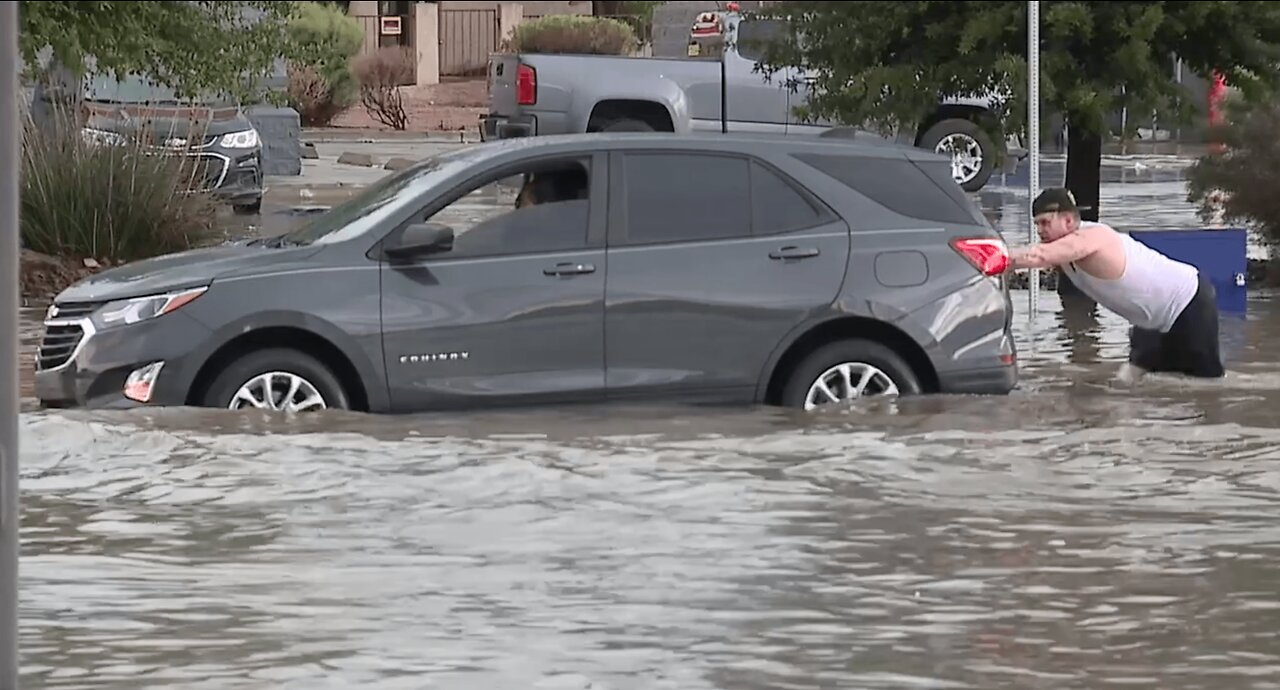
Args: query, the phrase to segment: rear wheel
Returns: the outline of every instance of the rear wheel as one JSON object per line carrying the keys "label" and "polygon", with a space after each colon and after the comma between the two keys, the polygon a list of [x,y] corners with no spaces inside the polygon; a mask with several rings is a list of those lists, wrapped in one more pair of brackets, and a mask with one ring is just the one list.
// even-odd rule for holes
{"label": "rear wheel", "polygon": [[329,409],[347,409],[349,405],[346,394],[337,378],[323,363],[300,351],[287,348],[273,348],[251,352],[234,361],[220,373],[210,386],[204,398],[204,406],[236,410],[252,408],[288,412],[308,412]]}
{"label": "rear wheel", "polygon": [[877,342],[859,339],[851,339],[830,343],[817,349],[804,358],[792,373],[784,389],[782,400],[784,406],[809,410],[824,406],[847,403],[864,397],[913,395],[922,392],[919,380],[908,364],[889,348]]}
{"label": "rear wheel", "polygon": [[995,146],[991,138],[977,123],[962,118],[952,118],[941,121],[928,129],[921,138],[920,147],[951,157],[953,178],[966,192],[975,192],[985,186],[994,170],[996,154]]}

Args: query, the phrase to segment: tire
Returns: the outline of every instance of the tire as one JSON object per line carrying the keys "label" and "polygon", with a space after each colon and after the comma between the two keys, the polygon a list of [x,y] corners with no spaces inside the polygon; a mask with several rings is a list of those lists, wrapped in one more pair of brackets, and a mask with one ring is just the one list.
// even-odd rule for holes
{"label": "tire", "polygon": [[[963,147],[975,147],[981,159],[978,169],[955,180],[967,192],[976,192],[985,186],[994,170],[997,150],[994,143],[989,135],[977,124],[969,120],[951,117],[932,126],[922,135],[919,147],[929,150],[947,154],[946,146],[940,146],[945,142]],[[957,157],[952,153],[953,160]]]}
{"label": "tire", "polygon": [[646,132],[657,131],[654,127],[648,123],[640,120],[626,118],[622,118],[606,122],[593,131],[610,132]]}
{"label": "tire", "polygon": [[[860,339],[850,339],[830,343],[820,347],[805,357],[792,372],[785,386],[781,402],[786,407],[808,410],[812,408],[808,405],[810,389],[826,374],[842,364],[869,365],[886,376],[900,396],[919,394],[922,390],[916,374],[902,358],[887,347],[877,342]],[[868,389],[877,389],[887,382],[878,375],[868,385]],[[852,374],[854,385],[858,383],[859,372],[856,365]],[[848,400],[841,391],[833,389],[841,399],[841,403]]]}
{"label": "tire", "polygon": [[260,213],[262,205],[262,198],[260,197],[249,204],[233,205],[233,209],[234,213],[242,215],[248,215]]}
{"label": "tire", "polygon": [[[251,352],[234,361],[217,376],[204,395],[203,406],[226,409],[241,409],[241,405],[232,405],[240,388],[260,376],[270,373],[283,374],[300,378],[304,386],[308,386],[321,397],[324,409],[349,409],[349,400],[340,382],[330,369],[313,357],[300,351],[288,348],[271,348]],[[295,400],[302,398],[306,393],[306,387],[299,390]],[[313,407],[303,412],[318,409]],[[278,391],[279,396],[286,391]]]}

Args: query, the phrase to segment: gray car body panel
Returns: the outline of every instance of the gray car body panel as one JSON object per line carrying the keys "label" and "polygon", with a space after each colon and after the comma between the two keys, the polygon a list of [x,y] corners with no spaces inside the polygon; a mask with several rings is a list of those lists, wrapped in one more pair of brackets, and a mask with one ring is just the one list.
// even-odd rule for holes
{"label": "gray car body panel", "polygon": [[[56,405],[131,406],[104,386],[122,382],[129,370],[159,358],[167,362],[154,404],[183,404],[195,379],[229,343],[282,329],[327,343],[352,368],[372,412],[399,412],[545,402],[585,402],[636,397],[759,403],[786,348],[817,325],[851,317],[876,320],[906,334],[926,353],[939,381],[957,382],[959,392],[1008,392],[1017,371],[999,363],[1011,351],[1009,294],[1000,277],[983,277],[945,241],[952,236],[1000,236],[973,208],[973,222],[944,228],[892,213],[795,157],[798,153],[842,151],[875,160],[945,164],[943,157],[914,148],[776,137],[720,135],[692,140],[673,134],[577,135],[505,140],[439,156],[370,190],[385,197],[359,214],[339,207],[312,222],[333,224],[335,230],[310,245],[276,247],[244,243],[190,251],[114,268],[67,288],[55,301],[64,307],[138,297],[207,284],[207,292],[171,315],[97,332],[68,364],[36,375],[38,397]],[[650,246],[615,246],[627,235],[624,154],[655,151],[716,153],[749,158],[796,182],[830,211],[815,226],[783,234]],[[534,160],[568,155],[591,162],[592,194],[584,209],[589,234],[582,247],[564,251],[485,257],[429,256],[400,264],[385,260],[380,250],[406,226],[429,216],[476,183]],[[818,254],[802,261],[769,261],[767,254],[785,247],[816,248]],[[565,262],[595,269],[578,275],[550,276],[543,272]],[[886,287],[885,280],[920,283]]]}

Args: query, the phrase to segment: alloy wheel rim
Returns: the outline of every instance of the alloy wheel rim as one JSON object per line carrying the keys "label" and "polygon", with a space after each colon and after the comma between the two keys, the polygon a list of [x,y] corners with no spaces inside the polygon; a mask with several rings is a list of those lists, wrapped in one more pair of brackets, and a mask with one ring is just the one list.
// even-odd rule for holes
{"label": "alloy wheel rim", "polygon": [[278,371],[273,371],[257,375],[242,385],[232,397],[228,407],[232,410],[238,410],[250,408],[295,413],[327,409],[327,403],[316,387],[304,378],[293,373]]}
{"label": "alloy wheel rim", "polygon": [[865,362],[843,362],[829,368],[816,378],[809,388],[804,401],[804,410],[812,410],[819,406],[836,404],[874,395],[885,396],[895,396],[899,394],[899,390],[892,378],[881,369]]}
{"label": "alloy wheel rim", "polygon": [[961,133],[953,133],[943,138],[935,147],[935,152],[950,156],[953,178],[959,184],[967,183],[973,179],[979,174],[984,160],[981,147],[975,138],[967,134]]}

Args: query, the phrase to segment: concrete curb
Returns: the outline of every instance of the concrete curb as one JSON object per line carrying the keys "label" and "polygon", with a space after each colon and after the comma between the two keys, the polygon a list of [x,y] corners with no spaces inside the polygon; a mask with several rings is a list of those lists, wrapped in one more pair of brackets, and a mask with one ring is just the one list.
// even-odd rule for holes
{"label": "concrete curb", "polygon": [[459,131],[455,132],[407,133],[381,132],[350,132],[309,131],[303,130],[300,139],[303,143],[320,144],[339,144],[343,143],[376,144],[449,143],[480,143],[478,132]]}

